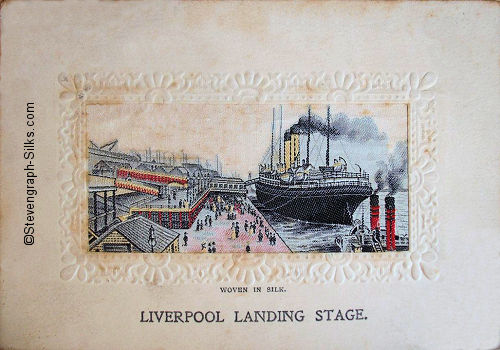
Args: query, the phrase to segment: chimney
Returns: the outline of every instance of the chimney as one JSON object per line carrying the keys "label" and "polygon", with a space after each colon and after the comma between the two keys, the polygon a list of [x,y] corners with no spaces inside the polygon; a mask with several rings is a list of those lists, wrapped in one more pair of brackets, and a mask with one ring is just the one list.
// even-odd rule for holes
{"label": "chimney", "polygon": [[379,202],[379,196],[375,194],[374,194],[370,196],[370,220],[371,230],[372,230],[380,229],[379,214],[380,216],[379,209],[380,209]]}
{"label": "chimney", "polygon": [[386,230],[386,250],[391,251],[396,250],[395,241],[395,204],[394,197],[390,196],[385,196],[385,208]]}

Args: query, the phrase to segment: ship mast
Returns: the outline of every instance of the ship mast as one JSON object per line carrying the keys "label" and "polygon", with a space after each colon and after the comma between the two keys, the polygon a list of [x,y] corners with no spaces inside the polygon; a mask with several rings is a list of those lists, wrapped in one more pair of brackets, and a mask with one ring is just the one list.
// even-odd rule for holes
{"label": "ship mast", "polygon": [[272,125],[271,142],[271,155],[270,160],[271,170],[273,170],[273,162],[274,144],[274,133],[275,115],[275,108],[273,108],[273,114]]}
{"label": "ship mast", "polygon": [[326,165],[328,168],[329,164],[329,148],[330,130],[330,105],[328,105],[327,108],[327,139],[326,158]]}
{"label": "ship mast", "polygon": [[282,105],[280,105],[280,116],[279,133],[279,162],[281,168],[282,160],[282,138],[281,140],[282,134]]}
{"label": "ship mast", "polygon": [[310,143],[311,123],[311,107],[309,104],[308,111],[308,129],[307,146],[306,164],[307,165],[309,165],[309,157]]}

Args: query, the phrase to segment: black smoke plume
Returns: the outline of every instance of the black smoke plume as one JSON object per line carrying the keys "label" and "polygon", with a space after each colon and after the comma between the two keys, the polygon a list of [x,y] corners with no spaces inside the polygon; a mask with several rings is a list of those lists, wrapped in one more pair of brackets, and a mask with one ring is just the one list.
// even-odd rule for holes
{"label": "black smoke plume", "polygon": [[375,190],[374,194],[376,194],[384,188],[388,172],[387,165],[385,162],[379,161],[381,162],[377,162],[378,168],[380,168],[376,171],[375,176],[375,182],[377,183],[377,187]]}
{"label": "black smoke plume", "polygon": [[408,174],[408,166],[407,141],[398,141],[396,144],[392,153],[390,154],[388,164],[384,162],[378,162],[379,168],[375,174],[375,181],[377,185],[376,193],[383,189],[386,185],[389,190],[389,195],[394,195],[400,188]]}
{"label": "black smoke plume", "polygon": [[315,114],[311,114],[310,124],[308,115],[302,115],[296,123],[290,127],[289,132],[297,134],[307,134],[310,128],[311,133],[319,133],[324,136],[330,135],[331,140],[343,139],[354,142],[366,142],[372,140],[378,141],[385,140],[387,137],[385,133],[379,131],[378,127],[371,117],[365,116],[364,117],[350,118],[342,112],[331,117],[330,125],[330,129],[328,129],[326,118],[322,118]]}
{"label": "black smoke plume", "polygon": [[390,191],[389,195],[392,195],[398,191],[408,174],[408,165],[407,142],[405,141],[399,141],[396,145],[389,159],[389,172],[387,176],[387,183],[389,187]]}

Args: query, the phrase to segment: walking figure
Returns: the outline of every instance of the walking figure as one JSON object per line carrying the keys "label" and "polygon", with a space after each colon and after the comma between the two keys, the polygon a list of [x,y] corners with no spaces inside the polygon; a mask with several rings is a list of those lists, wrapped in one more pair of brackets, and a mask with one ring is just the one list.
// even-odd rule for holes
{"label": "walking figure", "polygon": [[234,221],[231,225],[231,239],[234,239],[232,240],[236,239],[236,232],[235,225]]}

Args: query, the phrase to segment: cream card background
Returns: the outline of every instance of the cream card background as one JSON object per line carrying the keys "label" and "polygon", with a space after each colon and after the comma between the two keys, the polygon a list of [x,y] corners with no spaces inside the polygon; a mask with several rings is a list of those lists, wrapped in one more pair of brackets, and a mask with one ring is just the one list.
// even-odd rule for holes
{"label": "cream card background", "polygon": [[[499,71],[497,39],[500,33],[498,6],[491,3],[338,3],[226,2],[222,3],[92,2],[18,2],[2,4],[1,109],[1,271],[0,346],[8,348],[232,348],[255,348],[264,344],[270,348],[451,348],[493,348],[500,343],[500,309],[496,290],[499,286],[500,154],[498,150]],[[58,191],[63,180],[60,176],[61,120],[59,101],[61,72],[145,72],[176,72],[234,73],[247,72],[368,72],[433,73],[440,78],[434,89],[439,151],[438,164],[439,278],[384,282],[352,283],[285,283],[286,294],[221,295],[218,283],[136,284],[103,280],[98,284],[80,282],[86,278],[63,279],[61,271],[67,263],[61,259],[61,218],[64,211]],[[24,122],[27,101],[36,102],[38,195],[37,200],[37,242],[30,248],[22,244],[24,206],[22,143],[25,137]],[[232,310],[303,309],[311,315],[316,308],[344,308],[363,307],[369,320],[357,323],[315,323],[311,317],[301,324],[235,324],[230,322]],[[224,324],[139,324],[140,310],[202,310],[217,309],[228,315]]]}

